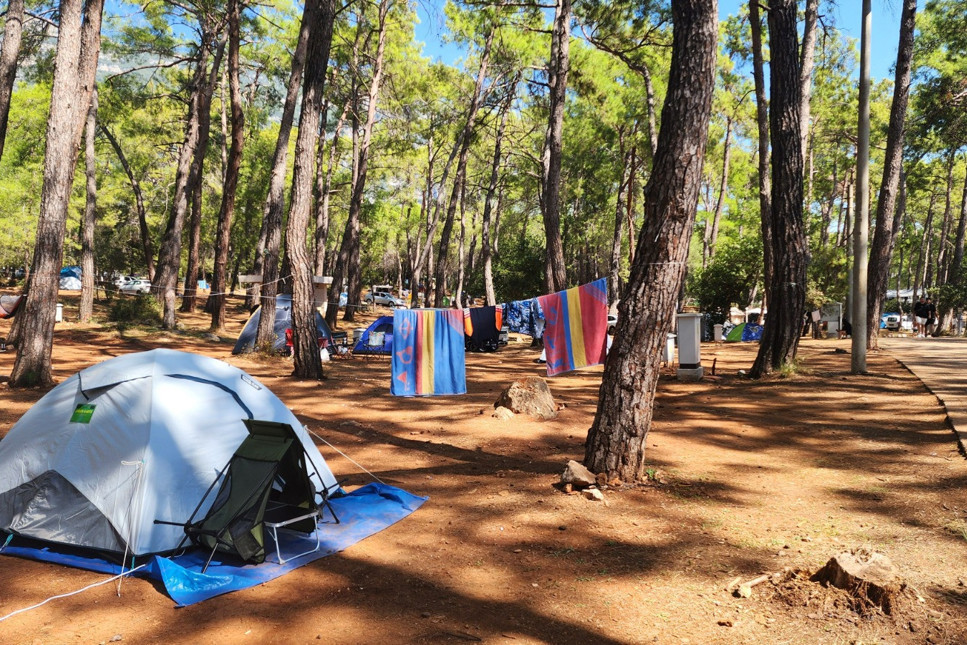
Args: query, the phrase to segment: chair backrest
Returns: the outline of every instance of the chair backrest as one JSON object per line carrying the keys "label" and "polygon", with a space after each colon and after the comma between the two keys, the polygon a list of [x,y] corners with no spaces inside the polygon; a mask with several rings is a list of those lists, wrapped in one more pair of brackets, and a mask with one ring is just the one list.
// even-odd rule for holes
{"label": "chair backrest", "polygon": [[[306,471],[305,452],[289,424],[252,420],[244,420],[250,433],[233,455],[224,472],[221,486],[205,517],[197,522],[186,524],[185,532],[196,542],[210,549],[236,555],[247,562],[260,563],[265,557],[263,526],[265,511],[270,499],[278,503],[310,509],[314,506],[315,493]],[[310,520],[310,526],[298,529],[311,531],[315,522]]]}

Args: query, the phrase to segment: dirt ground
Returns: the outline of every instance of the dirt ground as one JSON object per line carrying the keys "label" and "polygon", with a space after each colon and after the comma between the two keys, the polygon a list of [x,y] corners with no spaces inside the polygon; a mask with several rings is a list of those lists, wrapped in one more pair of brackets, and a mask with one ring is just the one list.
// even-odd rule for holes
{"label": "dirt ground", "polygon": [[[518,376],[545,374],[528,342],[514,342],[497,353],[467,355],[467,396],[409,399],[390,397],[388,359],[354,359],[329,362],[324,383],[296,382],[286,359],[237,358],[229,351],[247,315],[238,307],[221,343],[201,338],[208,321],[203,313],[185,318],[186,331],[169,335],[66,322],[57,326],[53,359],[57,380],[110,356],[162,346],[203,353],[236,364],[269,386],[309,427],[380,479],[431,499],[412,516],[352,547],[264,585],[178,610],[157,584],[141,579],[125,580],[119,597],[113,582],[0,621],[0,643],[470,643],[967,643],[967,469],[939,404],[917,379],[886,355],[871,355],[868,376],[850,376],[846,342],[802,340],[803,372],[753,383],[738,373],[752,366],[755,344],[704,345],[703,362],[716,377],[688,384],[663,375],[646,457],[656,470],[649,484],[605,491],[605,504],[554,488],[567,460],[583,458],[583,443],[595,410],[601,367],[549,379],[552,392],[563,408],[557,420],[491,419],[497,393]],[[802,579],[795,585],[758,584],[748,600],[732,596],[726,586],[787,568],[815,571],[837,552],[866,545],[887,554],[907,578],[909,602],[892,616],[851,610],[836,592]],[[101,574],[0,556],[0,616],[105,579]],[[0,388],[0,437],[44,393]],[[327,445],[319,450],[350,490],[372,479]],[[6,382],[15,354],[0,353],[0,380]],[[67,320],[77,317],[75,305],[65,294]]]}

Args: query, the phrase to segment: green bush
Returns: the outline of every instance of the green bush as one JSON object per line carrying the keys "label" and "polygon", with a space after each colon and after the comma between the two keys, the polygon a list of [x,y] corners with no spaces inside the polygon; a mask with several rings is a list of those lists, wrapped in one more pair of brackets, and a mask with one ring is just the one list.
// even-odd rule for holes
{"label": "green bush", "polygon": [[145,294],[139,294],[132,298],[123,297],[116,300],[110,310],[110,320],[123,325],[140,325],[155,326],[159,325],[162,319],[162,309],[160,304],[153,296]]}

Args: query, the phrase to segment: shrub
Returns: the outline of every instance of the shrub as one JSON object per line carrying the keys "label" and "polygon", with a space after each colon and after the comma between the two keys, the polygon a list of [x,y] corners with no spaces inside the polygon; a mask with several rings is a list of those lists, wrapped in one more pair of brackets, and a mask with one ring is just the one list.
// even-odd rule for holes
{"label": "shrub", "polygon": [[151,295],[139,294],[132,298],[120,298],[115,301],[110,310],[110,320],[123,325],[140,325],[155,326],[159,325],[162,319],[162,311],[160,303]]}

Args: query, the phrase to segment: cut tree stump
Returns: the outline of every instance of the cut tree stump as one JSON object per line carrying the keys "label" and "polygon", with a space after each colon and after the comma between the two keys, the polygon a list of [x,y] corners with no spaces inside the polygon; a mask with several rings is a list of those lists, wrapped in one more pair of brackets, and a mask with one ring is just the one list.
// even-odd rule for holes
{"label": "cut tree stump", "polygon": [[895,603],[899,595],[906,587],[896,567],[886,555],[861,547],[850,552],[843,552],[830,559],[826,565],[812,576],[812,581],[825,583],[844,590],[864,607],[877,607],[887,614],[891,614]]}

